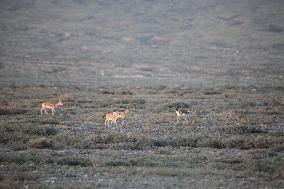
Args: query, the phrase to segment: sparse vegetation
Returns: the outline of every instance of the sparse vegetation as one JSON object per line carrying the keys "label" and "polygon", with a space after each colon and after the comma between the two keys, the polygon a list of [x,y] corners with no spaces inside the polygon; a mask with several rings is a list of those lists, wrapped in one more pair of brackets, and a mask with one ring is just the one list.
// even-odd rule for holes
{"label": "sparse vegetation", "polygon": [[28,111],[25,109],[15,109],[11,108],[13,109],[9,108],[2,109],[4,108],[0,109],[0,115],[15,115],[20,114],[24,114]]}
{"label": "sparse vegetation", "polygon": [[36,148],[41,149],[48,148],[53,149],[55,148],[55,144],[54,141],[51,140],[46,138],[38,138],[34,139],[30,139],[28,142],[28,143],[31,148]]}
{"label": "sparse vegetation", "polygon": [[[273,189],[284,188],[284,53],[283,0],[234,1],[206,0],[145,0],[138,1],[114,0],[0,0],[0,188],[143,188],[188,188]],[[103,126],[108,113],[118,117],[107,117],[112,123],[117,119],[117,125]],[[129,108],[128,114],[120,113]],[[49,114],[57,108],[53,116]]]}
{"label": "sparse vegetation", "polygon": [[[202,106],[193,98],[186,101],[180,99],[176,102],[170,102],[162,100],[155,102],[156,106],[147,103],[147,99],[142,96],[109,101],[109,96],[104,93],[102,97],[98,92],[96,99],[85,100],[78,92],[75,99],[70,106],[75,105],[80,108],[63,107],[60,114],[53,117],[43,116],[27,112],[34,111],[33,107],[25,108],[26,114],[2,114],[0,125],[1,145],[8,150],[0,154],[0,162],[3,168],[1,172],[3,182],[11,182],[11,185],[28,181],[38,181],[47,176],[46,171],[53,175],[59,170],[67,180],[76,177],[81,177],[77,171],[82,171],[89,175],[97,174],[138,175],[142,177],[153,176],[174,178],[178,176],[194,177],[197,173],[204,173],[205,169],[220,176],[236,176],[241,179],[251,175],[260,178],[276,180],[283,179],[283,157],[284,135],[283,128],[278,126],[282,120],[280,116],[283,112],[283,104],[266,102],[265,93],[256,104],[249,100],[256,97],[247,95],[247,102],[238,104],[233,101],[220,104],[214,101],[224,94],[207,94],[203,97],[195,96],[199,100],[206,101],[206,105]],[[101,106],[102,102],[116,105],[112,110],[131,107],[127,125],[120,128],[113,126],[105,129],[103,122],[103,115],[109,111],[109,107]],[[190,108],[189,121],[176,125],[175,107]],[[235,96],[247,94],[243,91],[234,91]],[[84,105],[92,102],[96,109]],[[134,104],[143,105],[142,109],[134,106]],[[77,112],[74,114],[66,114],[71,110]],[[36,169],[40,174],[33,174]],[[6,181],[9,176],[14,179]],[[15,178],[18,172],[22,173]],[[191,95],[196,95],[192,90]],[[190,171],[194,168],[195,172]],[[167,95],[175,95],[171,93]]]}

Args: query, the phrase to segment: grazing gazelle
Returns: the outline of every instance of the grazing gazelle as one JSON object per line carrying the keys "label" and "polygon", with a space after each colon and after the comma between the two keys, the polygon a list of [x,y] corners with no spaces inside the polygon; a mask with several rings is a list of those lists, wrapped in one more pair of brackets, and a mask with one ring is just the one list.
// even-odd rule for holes
{"label": "grazing gazelle", "polygon": [[107,125],[108,127],[110,122],[115,124],[116,126],[117,124],[117,120],[120,118],[124,119],[124,117],[122,115],[116,114],[113,112],[114,113],[109,113],[104,116],[105,120],[105,128]]}
{"label": "grazing gazelle", "polygon": [[187,122],[188,121],[189,113],[190,115],[190,110],[186,109],[178,108],[180,109],[176,109],[177,121],[177,125],[179,122],[179,120],[183,120],[182,119]]}
{"label": "grazing gazelle", "polygon": [[41,104],[42,109],[41,107],[41,116],[42,114],[43,109],[47,115],[49,115],[47,111],[47,109],[51,109],[52,111],[52,115],[54,115],[55,111],[56,108],[63,105],[63,104],[60,99],[59,102],[56,103],[44,102]]}

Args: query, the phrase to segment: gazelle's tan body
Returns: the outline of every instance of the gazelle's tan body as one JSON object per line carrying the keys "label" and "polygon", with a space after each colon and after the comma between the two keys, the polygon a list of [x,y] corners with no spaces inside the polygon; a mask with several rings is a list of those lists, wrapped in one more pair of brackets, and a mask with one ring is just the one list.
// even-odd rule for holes
{"label": "gazelle's tan body", "polygon": [[129,111],[127,107],[124,111],[120,112],[121,111],[117,111],[110,113],[109,113],[104,116],[105,120],[105,126],[109,126],[110,122],[113,124],[117,125],[117,120],[121,118],[123,120],[123,124],[125,123],[125,119],[126,115]]}
{"label": "gazelle's tan body", "polygon": [[120,118],[125,118],[123,116],[118,114],[114,114],[114,111],[113,113],[109,113],[105,115],[105,127],[108,126],[109,126],[109,122],[110,122],[116,125],[117,124],[117,120]]}
{"label": "gazelle's tan body", "polygon": [[121,118],[125,118],[129,111],[127,107],[124,111],[117,111],[113,112],[113,115],[119,116],[119,115],[123,117]]}
{"label": "gazelle's tan body", "polygon": [[41,105],[42,109],[41,107],[41,116],[43,111],[44,110],[47,115],[49,115],[47,111],[47,109],[51,109],[52,111],[52,115],[56,114],[55,113],[55,109],[58,107],[63,105],[63,104],[59,99],[59,102],[57,103],[43,102]]}

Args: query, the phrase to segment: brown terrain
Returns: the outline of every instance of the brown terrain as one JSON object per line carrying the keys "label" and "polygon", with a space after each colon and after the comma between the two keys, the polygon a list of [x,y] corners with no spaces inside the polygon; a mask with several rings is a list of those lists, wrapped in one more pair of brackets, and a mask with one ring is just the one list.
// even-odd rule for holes
{"label": "brown terrain", "polygon": [[[178,1],[160,0],[129,1],[125,0],[98,0],[94,1],[82,0],[0,0],[0,188],[249,188],[284,188],[284,23],[284,2],[280,0],[227,1],[223,0],[182,0]],[[129,110],[124,123],[118,119],[118,126],[105,127],[103,115],[113,111],[124,110],[127,106]],[[40,115],[41,103],[47,101],[56,103],[60,98],[64,105],[56,109],[55,116],[47,115]],[[190,110],[188,119],[176,124],[175,108],[186,108]]]}

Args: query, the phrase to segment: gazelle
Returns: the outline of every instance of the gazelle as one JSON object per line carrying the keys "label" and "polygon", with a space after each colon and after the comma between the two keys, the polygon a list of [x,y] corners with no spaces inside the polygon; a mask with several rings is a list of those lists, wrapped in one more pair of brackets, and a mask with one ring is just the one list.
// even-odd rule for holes
{"label": "gazelle", "polygon": [[128,106],[125,110],[124,108],[124,111],[117,111],[113,112],[113,115],[118,116],[123,116],[121,117],[123,120],[123,124],[125,124],[125,119],[129,111]]}
{"label": "gazelle", "polygon": [[124,117],[122,118],[125,118],[129,111],[129,109],[127,108],[125,109],[123,110],[125,111],[117,111],[113,112],[113,115],[120,115]]}
{"label": "gazelle", "polygon": [[190,115],[190,110],[179,108],[180,109],[176,109],[177,120],[177,124],[178,124],[180,120],[188,121],[189,113]]}
{"label": "gazelle", "polygon": [[47,115],[49,115],[47,111],[47,109],[51,109],[52,111],[52,115],[56,114],[55,113],[55,109],[58,107],[63,105],[63,103],[61,101],[60,99],[59,102],[56,103],[44,102],[41,104],[42,109],[41,107],[41,116],[43,111],[44,110]]}
{"label": "gazelle", "polygon": [[105,127],[108,126],[109,126],[109,122],[111,122],[115,124],[116,126],[117,124],[117,120],[120,118],[124,119],[125,118],[121,115],[117,114],[114,112],[113,113],[109,113],[104,116],[105,120]]}

